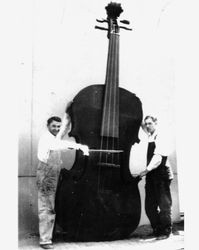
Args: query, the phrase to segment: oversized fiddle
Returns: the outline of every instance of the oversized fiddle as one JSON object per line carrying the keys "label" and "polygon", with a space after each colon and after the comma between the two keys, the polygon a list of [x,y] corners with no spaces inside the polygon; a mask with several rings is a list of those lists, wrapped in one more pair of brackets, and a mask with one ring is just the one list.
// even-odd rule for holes
{"label": "oversized fiddle", "polygon": [[69,111],[71,117],[72,125],[70,136],[75,137],[76,141],[89,146],[90,150],[90,157],[83,156],[81,152],[77,152],[74,164],[70,171],[62,170],[57,192],[56,203],[57,222],[65,232],[67,240],[78,241],[92,241],[113,240],[126,238],[135,230],[139,223],[141,212],[141,204],[138,186],[138,180],[131,175],[129,167],[129,156],[132,145],[139,142],[138,133],[142,120],[142,105],[140,99],[134,94],[124,89],[119,87],[119,32],[120,28],[118,24],[117,19],[123,11],[120,4],[112,2],[106,6],[107,15],[107,19],[100,21],[108,24],[108,29],[102,28],[108,31],[109,44],[105,85],[91,85],[81,90],[75,97]]}

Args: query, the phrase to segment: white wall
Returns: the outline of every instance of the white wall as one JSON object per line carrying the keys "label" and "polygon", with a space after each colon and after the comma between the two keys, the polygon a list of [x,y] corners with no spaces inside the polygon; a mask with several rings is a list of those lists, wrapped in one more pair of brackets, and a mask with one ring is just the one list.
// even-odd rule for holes
{"label": "white wall", "polygon": [[[34,175],[37,163],[36,154],[38,139],[44,129],[47,118],[53,115],[63,116],[66,104],[83,88],[92,84],[104,84],[108,43],[106,32],[94,29],[94,25],[99,25],[94,19],[106,18],[106,13],[104,8],[110,1],[103,0],[99,1],[93,0],[76,1],[68,0],[34,0],[31,7],[25,2],[23,17],[24,37],[23,42],[24,46],[21,57],[21,70],[24,75],[24,80],[21,84],[20,107],[20,118],[21,122],[19,136],[19,175]],[[173,147],[172,160],[174,171],[177,175],[175,141],[175,96],[176,92],[175,77],[175,65],[176,61],[174,40],[176,27],[175,18],[175,1],[141,0],[135,0],[131,1],[121,0],[122,7],[125,11],[121,14],[121,18],[130,20],[133,31],[127,31],[121,30],[120,49],[120,86],[134,92],[142,100],[144,115],[153,114],[159,117],[159,123],[169,131]],[[135,158],[131,157],[130,162],[131,169],[135,166],[141,169],[144,165],[144,147],[142,143],[134,149],[141,153]],[[176,174],[175,181],[172,187],[172,191],[174,195],[174,218],[179,219],[179,210],[177,176]],[[148,223],[143,210],[141,224]],[[143,181],[140,187],[143,202],[144,196]],[[72,164],[73,158],[71,154],[68,168]]]}

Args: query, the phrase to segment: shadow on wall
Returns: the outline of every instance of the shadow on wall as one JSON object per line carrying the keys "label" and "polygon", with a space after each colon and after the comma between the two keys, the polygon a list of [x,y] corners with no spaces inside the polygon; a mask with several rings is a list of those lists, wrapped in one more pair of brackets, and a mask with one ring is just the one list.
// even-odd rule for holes
{"label": "shadow on wall", "polygon": [[18,217],[18,223],[19,237],[21,237],[25,235],[25,234],[38,232],[38,218],[37,197],[36,178],[34,177],[19,177],[18,182]]}

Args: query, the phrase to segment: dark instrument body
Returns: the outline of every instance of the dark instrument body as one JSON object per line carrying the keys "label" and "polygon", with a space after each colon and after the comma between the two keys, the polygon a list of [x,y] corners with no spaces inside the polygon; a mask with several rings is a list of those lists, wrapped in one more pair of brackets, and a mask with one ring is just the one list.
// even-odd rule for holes
{"label": "dark instrument body", "polygon": [[[131,147],[134,143],[139,142],[138,133],[142,120],[142,106],[138,97],[134,94],[122,88],[117,87],[117,96],[116,100],[119,108],[115,109],[113,118],[116,121],[112,123],[112,119],[108,122],[102,122],[103,113],[105,109],[105,95],[106,89],[105,85],[92,85],[85,88],[78,93],[74,99],[69,111],[71,117],[72,125],[70,136],[74,137],[78,143],[88,145],[90,152],[89,156],[85,156],[77,150],[75,162],[71,170],[62,170],[56,196],[56,206],[57,222],[62,228],[65,233],[67,240],[76,241],[91,241],[114,240],[126,238],[135,230],[139,223],[141,212],[141,205],[140,196],[138,188],[138,180],[132,177],[129,168],[129,159]],[[104,132],[112,124],[117,127],[110,135]],[[107,105],[106,112],[111,112],[112,108]]]}

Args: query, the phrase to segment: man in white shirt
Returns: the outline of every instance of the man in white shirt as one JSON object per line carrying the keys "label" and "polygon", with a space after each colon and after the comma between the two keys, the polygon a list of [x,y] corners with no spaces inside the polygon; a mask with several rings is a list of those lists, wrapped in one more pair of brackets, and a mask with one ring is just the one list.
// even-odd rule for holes
{"label": "man in white shirt", "polygon": [[59,174],[61,169],[62,160],[61,159],[61,151],[69,149],[79,149],[83,151],[84,155],[88,155],[88,146],[65,140],[62,140],[70,123],[70,119],[65,112],[65,114],[62,122],[59,117],[54,116],[48,119],[47,124],[47,130],[41,137],[39,141],[38,148],[38,156],[39,162],[37,170],[38,203],[39,226],[40,240],[40,246],[45,249],[53,249],[52,237],[55,220],[55,213],[54,209],[55,203],[55,196]]}
{"label": "man in white shirt", "polygon": [[173,179],[173,175],[171,167],[168,162],[169,149],[166,136],[163,138],[157,131],[157,119],[152,116],[146,116],[144,120],[143,129],[148,135],[147,165],[146,169],[140,173],[140,177],[146,176],[146,181],[145,190],[146,194],[145,199],[145,210],[151,224],[153,230],[153,234],[159,239],[164,239],[169,237],[171,233],[172,228],[171,213],[172,199],[170,189],[171,180]]}

